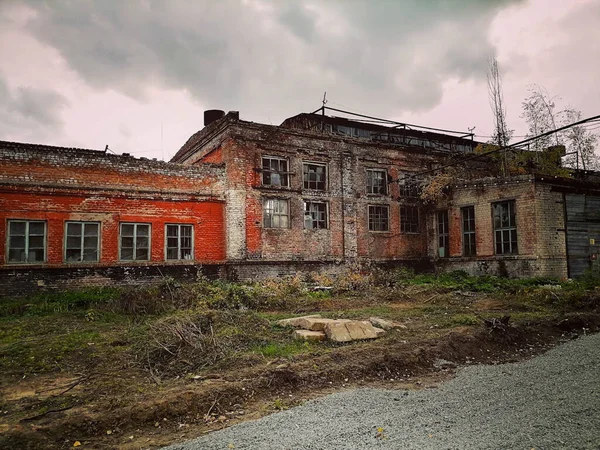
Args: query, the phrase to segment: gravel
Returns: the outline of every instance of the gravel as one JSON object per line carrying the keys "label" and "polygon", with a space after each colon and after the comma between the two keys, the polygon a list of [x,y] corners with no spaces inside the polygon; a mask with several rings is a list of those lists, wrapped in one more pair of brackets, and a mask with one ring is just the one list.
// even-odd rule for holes
{"label": "gravel", "polygon": [[168,450],[225,449],[411,449],[537,449],[600,449],[600,333],[568,342],[528,361],[494,366],[473,366],[460,369],[456,377],[434,389],[416,391],[369,389],[343,391],[255,421],[243,423],[187,443],[170,446]]}

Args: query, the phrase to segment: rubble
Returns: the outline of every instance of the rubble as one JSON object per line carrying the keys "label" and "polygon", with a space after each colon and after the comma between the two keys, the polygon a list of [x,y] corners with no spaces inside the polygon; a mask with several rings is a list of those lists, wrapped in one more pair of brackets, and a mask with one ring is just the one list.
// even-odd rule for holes
{"label": "rubble", "polygon": [[[373,339],[383,336],[386,331],[382,328],[376,327],[369,321],[364,321],[345,319],[336,319],[324,318],[318,315],[313,315],[290,318],[277,321],[278,326],[298,328],[293,333],[294,339],[317,341],[328,339],[334,342],[348,342],[356,340]],[[386,324],[399,325],[388,321],[384,321]]]}

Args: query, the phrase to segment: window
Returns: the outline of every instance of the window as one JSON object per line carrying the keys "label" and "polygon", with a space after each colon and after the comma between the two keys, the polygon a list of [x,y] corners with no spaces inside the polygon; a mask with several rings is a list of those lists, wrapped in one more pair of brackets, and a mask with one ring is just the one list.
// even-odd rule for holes
{"label": "window", "polygon": [[304,189],[322,190],[326,190],[326,166],[321,164],[305,163],[303,165],[303,185]]}
{"label": "window", "polygon": [[461,208],[462,224],[463,246],[463,256],[476,256],[475,224],[475,213],[474,206],[469,206]]}
{"label": "window", "polygon": [[419,197],[421,193],[421,184],[419,180],[415,176],[411,175],[405,175],[399,180],[400,194],[403,197]]}
{"label": "window", "polygon": [[262,157],[262,184],[266,186],[283,186],[285,187],[289,186],[289,180],[288,163],[287,159],[279,157]]}
{"label": "window", "polygon": [[367,194],[374,194],[385,195],[387,192],[387,174],[385,170],[367,169]]}
{"label": "window", "polygon": [[289,228],[289,201],[286,199],[265,199],[263,207],[263,222],[265,228]]}
{"label": "window", "polygon": [[96,222],[66,222],[65,261],[69,263],[76,262],[97,262],[99,258],[99,236],[100,224]]}
{"label": "window", "polygon": [[400,226],[401,232],[410,233],[419,233],[419,211],[417,207],[405,206],[400,207]]}
{"label": "window", "polygon": [[150,259],[150,224],[126,223],[121,223],[121,230],[120,260],[129,261],[142,261]]}
{"label": "window", "polygon": [[389,210],[388,206],[368,205],[368,221],[369,231],[382,231],[386,232],[389,231]]}
{"label": "window", "polygon": [[518,254],[517,243],[516,216],[515,209],[515,201],[506,201],[492,204],[494,227],[495,254]]}
{"label": "window", "polygon": [[8,220],[8,263],[29,263],[44,262],[46,257],[46,222],[42,221],[16,220]]}
{"label": "window", "polygon": [[166,225],[166,260],[193,260],[193,225]]}
{"label": "window", "polygon": [[444,211],[437,211],[437,223],[438,245],[438,253],[439,257],[449,257],[449,231],[448,224],[449,226],[448,211],[446,210]]}
{"label": "window", "polygon": [[307,229],[327,229],[327,204],[323,202],[317,202],[306,201],[304,204],[304,227]]}

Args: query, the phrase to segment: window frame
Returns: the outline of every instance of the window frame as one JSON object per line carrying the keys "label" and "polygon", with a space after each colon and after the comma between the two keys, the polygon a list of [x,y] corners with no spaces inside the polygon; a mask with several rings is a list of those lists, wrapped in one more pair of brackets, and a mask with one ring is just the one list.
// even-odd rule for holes
{"label": "window frame", "polygon": [[[475,207],[473,206],[465,206],[461,208],[461,225],[462,247],[462,255],[466,257],[472,257],[477,255],[476,234]],[[465,222],[472,223],[472,230],[470,226],[466,229]],[[469,217],[465,217],[467,212]]]}
{"label": "window frame", "polygon": [[[375,204],[368,204],[367,207],[367,217],[368,231],[378,233],[390,233],[390,209],[389,205]],[[386,221],[386,229],[374,229],[373,225],[375,224],[375,219],[378,219],[379,223],[381,221],[382,215],[374,216],[371,211],[371,208],[378,208],[385,209],[386,213],[385,217]]]}
{"label": "window frame", "polygon": [[[437,239],[438,257],[443,258],[449,258],[450,243],[449,220],[449,211],[446,209],[436,211],[436,231]],[[440,254],[440,250],[444,247],[444,254],[442,255]],[[440,218],[445,219],[440,222]]]}
{"label": "window frame", "polygon": [[[400,205],[400,232],[406,234],[417,234],[421,233],[421,229],[420,220],[421,215],[420,208],[416,206],[406,205]],[[406,214],[410,210],[412,214]],[[416,221],[414,218],[415,216],[414,212],[416,212]],[[408,220],[409,217],[412,220]],[[412,225],[414,225],[414,229],[413,229]]]}
{"label": "window frame", "polygon": [[[164,253],[165,261],[194,261],[195,259],[194,253],[195,247],[195,241],[194,224],[186,223],[166,223],[164,229]],[[186,258],[182,257],[182,247],[181,243],[182,239],[181,231],[182,227],[188,227],[191,229],[191,233],[190,238],[191,238],[190,249],[190,258]],[[177,258],[169,258],[169,249],[174,247],[169,247],[168,242],[170,236],[168,234],[169,227],[177,227]]]}
{"label": "window frame", "polygon": [[[328,202],[323,201],[309,200],[303,200],[304,222],[304,229],[309,230],[316,230],[329,229],[329,207]],[[323,213],[323,220],[316,219],[311,215],[311,211],[307,210],[307,207],[312,204],[319,205],[323,205],[325,211],[315,211],[318,213]],[[324,226],[308,227],[306,225],[307,220],[307,216],[311,217],[310,221],[314,224],[315,222],[324,222]]]}
{"label": "window frame", "polygon": [[[378,168],[366,168],[366,191],[367,195],[379,195],[383,196],[388,195],[389,190],[387,170]],[[383,175],[382,179],[383,183],[383,192],[373,192],[374,187],[372,174],[379,173]]]}
{"label": "window frame", "polygon": [[[119,222],[119,253],[118,257],[119,261],[130,262],[137,262],[141,261],[146,262],[152,260],[152,224],[145,222]],[[133,255],[132,259],[123,259],[122,254],[123,248],[122,244],[123,234],[122,230],[124,225],[134,225],[133,244]],[[137,249],[137,230],[139,225],[146,226],[148,227],[148,250],[147,259],[139,259],[136,257]]]}
{"label": "window frame", "polygon": [[[307,161],[302,161],[302,183],[303,189],[307,190],[320,191],[328,191],[328,166],[326,163]],[[319,181],[314,181],[308,180],[304,177],[310,174],[310,172],[305,172],[305,167],[309,166],[321,167],[324,169],[323,174],[323,188],[314,187],[316,188],[311,188],[309,183],[314,183],[318,186]],[[307,187],[307,182],[310,186]]]}
{"label": "window frame", "polygon": [[[46,220],[32,219],[7,219],[6,226],[6,253],[5,258],[6,264],[17,265],[28,265],[43,264],[47,262],[48,250],[47,239],[48,241],[48,226]],[[25,261],[10,261],[10,254],[11,248],[10,241],[12,236],[10,231],[11,227],[11,223],[25,223],[25,233],[23,236],[25,240],[23,249],[25,253],[26,257]],[[43,238],[43,259],[41,260],[29,261],[28,255],[31,249],[29,245],[30,237],[29,229],[31,223],[42,223],[44,227]],[[33,236],[40,236],[39,233]]]}
{"label": "window frame", "polygon": [[[263,199],[262,205],[263,211],[263,228],[268,229],[291,229],[290,198],[284,198],[268,197]],[[266,214],[267,212],[266,203],[270,201],[275,201],[279,203],[285,203],[287,208],[287,213],[283,214],[279,212],[274,208],[271,217],[269,226],[267,226],[266,219]],[[273,226],[273,219],[275,216],[280,217],[287,217],[287,226]]]}
{"label": "window frame", "polygon": [[[65,264],[79,264],[96,263],[100,261],[101,243],[101,222],[97,221],[69,220],[64,222],[64,231],[63,260]],[[86,260],[82,259],[73,261],[68,260],[67,254],[69,249],[69,236],[68,232],[70,224],[80,224],[82,227],[81,231],[80,254],[82,258],[85,250],[85,229],[87,225],[97,225],[96,244],[96,260]]]}
{"label": "window frame", "polygon": [[[277,188],[284,187],[290,187],[290,163],[289,158],[280,156],[270,155],[262,155],[261,158],[261,185],[265,187],[273,187]],[[265,160],[272,161],[277,161],[280,163],[284,162],[286,166],[286,171],[281,170],[281,165],[278,170],[273,170],[270,162],[269,167],[265,169]],[[276,174],[279,175],[281,181],[285,180],[287,183],[274,184],[272,181],[272,174]],[[268,174],[270,178],[269,184],[265,182],[265,177]]]}
{"label": "window frame", "polygon": [[400,178],[398,183],[399,187],[399,193],[400,197],[409,198],[419,198],[421,194],[421,188],[422,190],[421,182],[415,176],[410,174],[404,173]]}
{"label": "window frame", "polygon": [[[518,240],[516,208],[516,201],[514,200],[505,200],[491,203],[493,236],[494,242],[494,254],[499,256],[506,255],[518,255]],[[497,226],[497,214],[496,216],[497,207],[502,207],[502,205],[507,205],[507,216],[508,224],[506,227],[503,223],[502,213],[498,218],[500,222],[499,226]],[[508,233],[508,240],[505,239],[505,233]],[[504,251],[507,244],[509,252]],[[501,251],[498,251],[498,247],[499,243]],[[500,242],[498,242],[498,236],[500,236]]]}

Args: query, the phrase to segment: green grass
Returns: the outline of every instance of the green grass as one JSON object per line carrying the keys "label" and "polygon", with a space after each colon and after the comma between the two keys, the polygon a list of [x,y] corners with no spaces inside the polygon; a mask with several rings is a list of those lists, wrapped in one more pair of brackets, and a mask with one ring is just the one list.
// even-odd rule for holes
{"label": "green grass", "polygon": [[284,358],[288,358],[294,355],[304,353],[309,353],[315,350],[316,346],[310,342],[304,341],[295,341],[291,342],[271,342],[257,346],[252,349],[253,352],[261,354],[267,359]]}

